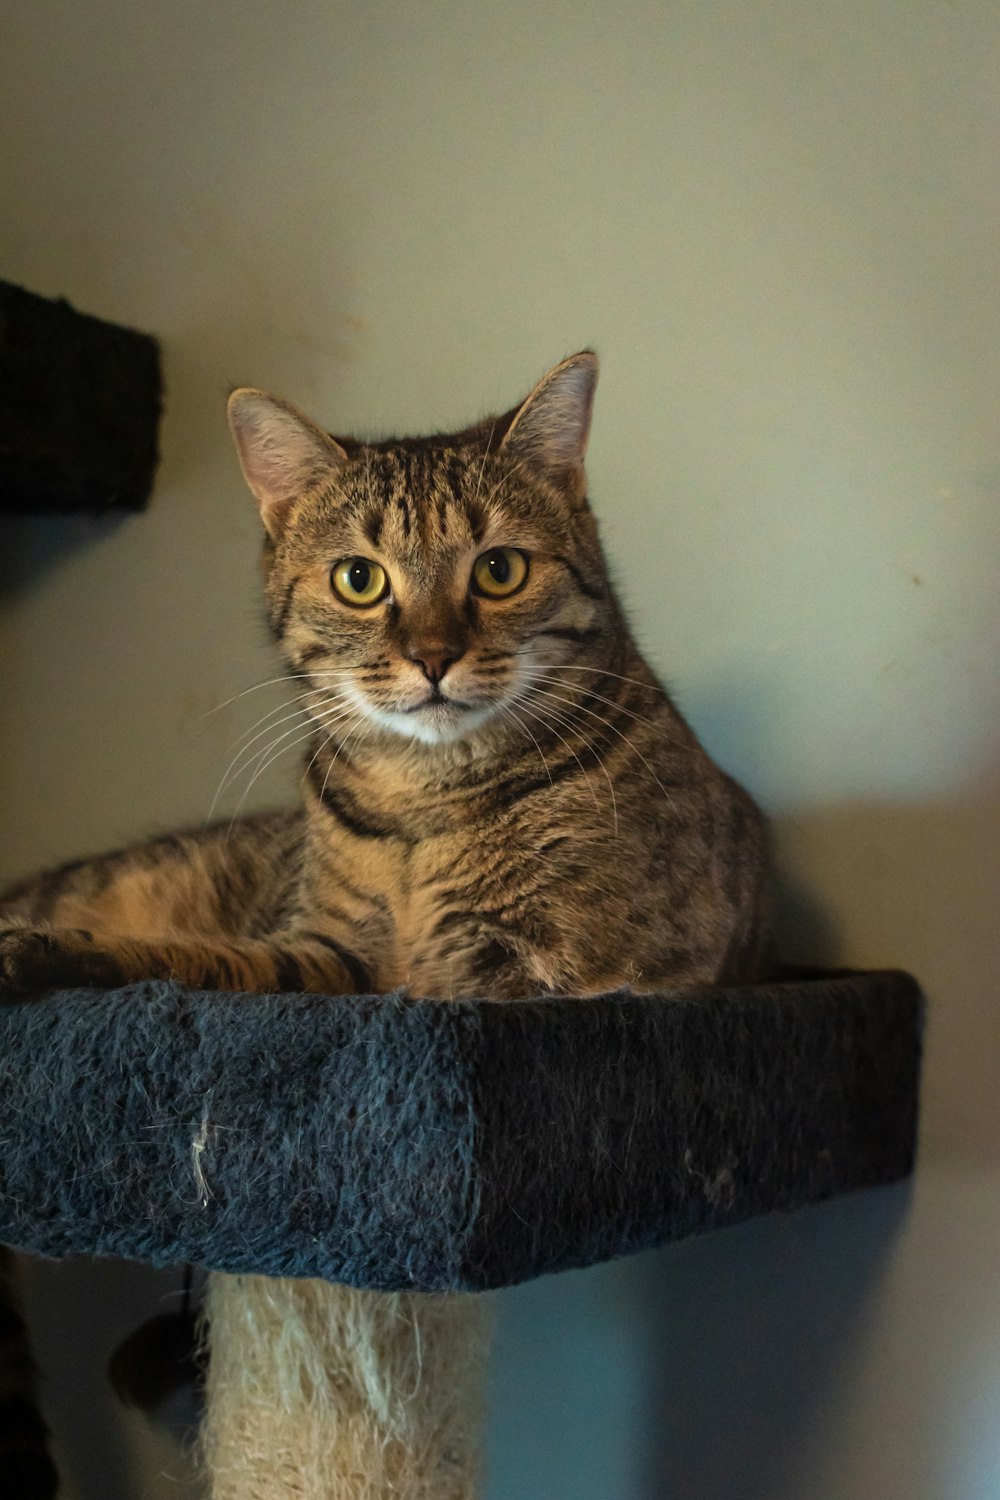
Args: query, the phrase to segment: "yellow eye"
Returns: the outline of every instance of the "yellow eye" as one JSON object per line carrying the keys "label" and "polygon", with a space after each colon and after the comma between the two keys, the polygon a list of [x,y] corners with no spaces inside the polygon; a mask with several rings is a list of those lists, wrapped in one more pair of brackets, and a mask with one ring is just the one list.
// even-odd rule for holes
{"label": "yellow eye", "polygon": [[388,590],[388,579],[384,570],[379,564],[360,557],[350,557],[334,565],[331,576],[331,583],[334,591],[343,602],[356,607],[372,606],[380,601]]}
{"label": "yellow eye", "polygon": [[473,582],[475,591],[488,597],[497,598],[507,597],[517,592],[525,583],[529,570],[528,558],[516,549],[503,547],[493,549],[480,555],[473,565]]}

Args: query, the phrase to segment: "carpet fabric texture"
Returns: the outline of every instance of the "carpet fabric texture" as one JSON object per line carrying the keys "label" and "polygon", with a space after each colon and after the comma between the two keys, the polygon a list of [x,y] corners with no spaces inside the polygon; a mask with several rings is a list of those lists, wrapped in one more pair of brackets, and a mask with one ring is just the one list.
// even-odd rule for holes
{"label": "carpet fabric texture", "polygon": [[113,992],[69,990],[27,1005],[0,1007],[0,1242],[47,1256],[111,1254],[163,1265],[188,1262],[216,1270],[326,1279],[378,1290],[483,1290],[598,1261],[907,1175],[915,1146],[922,1011],[920,989],[907,975],[892,971],[811,978],[750,987],[507,1002],[204,993],[157,981]]}

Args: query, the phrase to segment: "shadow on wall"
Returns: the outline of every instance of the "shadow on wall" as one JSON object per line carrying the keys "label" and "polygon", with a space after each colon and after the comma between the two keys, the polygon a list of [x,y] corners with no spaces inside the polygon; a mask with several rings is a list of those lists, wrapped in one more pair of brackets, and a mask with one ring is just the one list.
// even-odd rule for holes
{"label": "shadow on wall", "polygon": [[792,1466],[804,1430],[825,1403],[864,1328],[868,1306],[876,1301],[884,1267],[908,1207],[909,1185],[862,1193],[789,1216],[778,1215],[637,1257],[530,1283],[498,1296],[486,1500],[742,1500],[773,1500]]}
{"label": "shadow on wall", "polygon": [[[1000,1012],[996,1001],[1000,956],[1000,926],[996,919],[996,894],[1000,886],[1000,789],[988,780],[961,799],[923,803],[857,803],[785,813],[773,820],[779,886],[776,926],[779,953],[789,960],[909,970],[918,979],[928,999],[927,1037],[921,1092],[921,1148],[995,1162],[1000,1154],[995,1082],[1000,1068]],[[809,891],[822,887],[822,911]]]}
{"label": "shadow on wall", "polygon": [[890,1249],[907,1213],[908,1183],[846,1198],[787,1220],[771,1219],[688,1245],[646,1262],[641,1271],[658,1364],[651,1375],[648,1466],[638,1500],[760,1500],[795,1491],[794,1464],[798,1445],[813,1416],[827,1405],[830,1388],[864,1328],[866,1309],[875,1300]]}
{"label": "shadow on wall", "polygon": [[0,602],[29,592],[39,578],[59,565],[66,557],[100,543],[129,521],[139,519],[136,513],[118,510],[100,516],[87,514],[9,515],[0,516]]}

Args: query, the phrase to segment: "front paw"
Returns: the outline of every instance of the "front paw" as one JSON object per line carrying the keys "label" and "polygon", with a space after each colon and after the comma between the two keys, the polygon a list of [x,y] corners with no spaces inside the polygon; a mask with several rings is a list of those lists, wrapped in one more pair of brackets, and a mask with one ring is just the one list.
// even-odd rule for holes
{"label": "front paw", "polygon": [[113,958],[96,947],[89,933],[74,930],[63,932],[24,928],[0,930],[0,1001],[19,1001],[27,999],[41,991],[62,987],[98,985],[108,987],[122,982],[122,975]]}

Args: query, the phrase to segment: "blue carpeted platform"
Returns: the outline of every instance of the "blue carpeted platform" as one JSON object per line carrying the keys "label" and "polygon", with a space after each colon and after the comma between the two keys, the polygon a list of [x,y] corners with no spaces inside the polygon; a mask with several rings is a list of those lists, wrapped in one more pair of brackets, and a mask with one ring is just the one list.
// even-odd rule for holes
{"label": "blue carpeted platform", "polygon": [[916,982],[899,972],[801,978],[754,987],[516,1002],[443,1002],[377,997],[206,994],[152,981],[109,993],[79,990],[0,1010],[0,1241],[55,1258],[85,1253],[289,1276],[315,1276],[380,1289],[479,1290],[583,1265],[908,1174],[915,1146],[922,1004]]}

